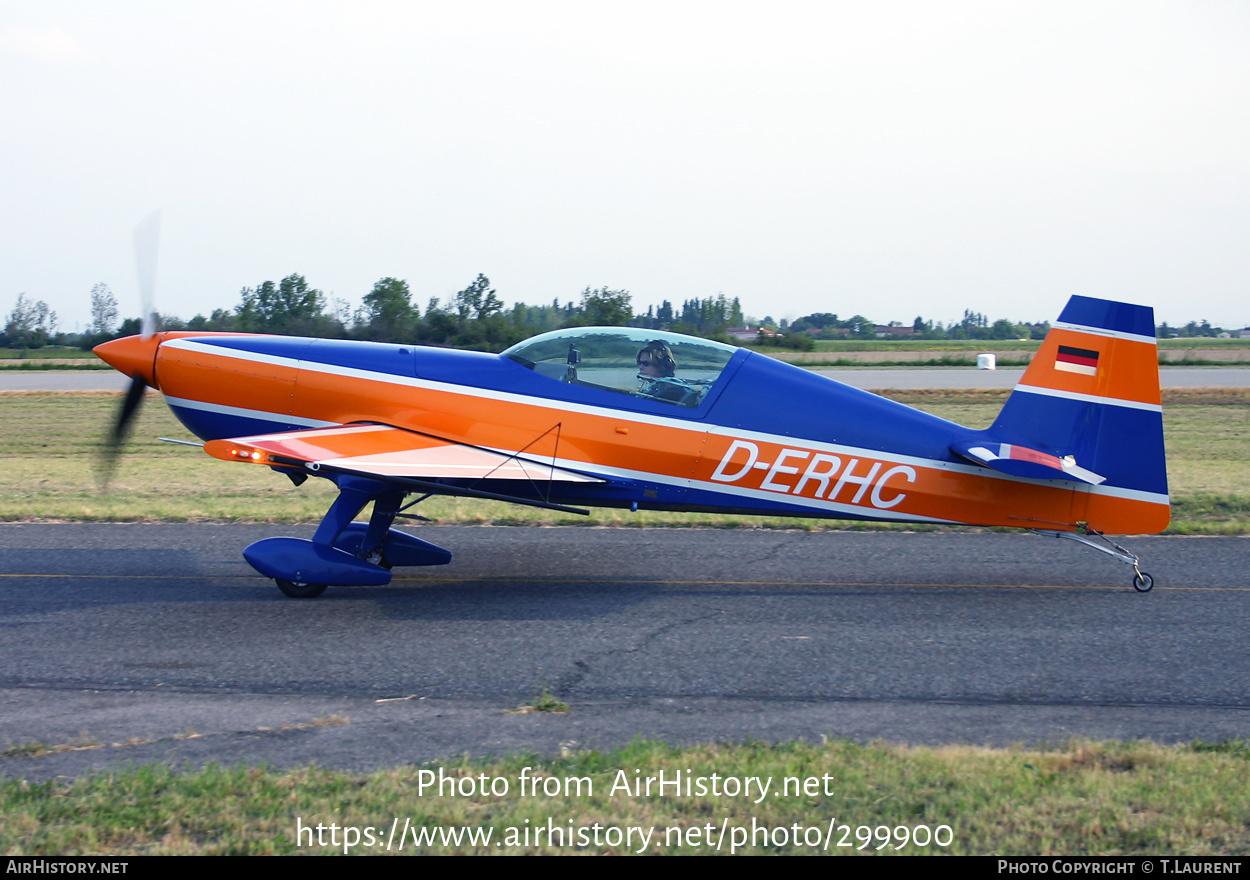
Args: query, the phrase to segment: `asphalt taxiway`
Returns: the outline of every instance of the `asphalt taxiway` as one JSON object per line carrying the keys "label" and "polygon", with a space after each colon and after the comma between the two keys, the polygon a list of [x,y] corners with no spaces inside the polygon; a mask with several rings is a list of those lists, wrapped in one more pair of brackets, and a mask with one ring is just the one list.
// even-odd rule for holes
{"label": "asphalt taxiway", "polygon": [[[303,528],[174,524],[7,524],[0,527],[0,736],[0,774],[34,779],[96,771],[133,762],[317,764],[359,771],[462,754],[614,747],[640,735],[675,742],[842,737],[924,743],[1006,744],[1084,737],[1221,740],[1250,734],[1250,658],[1244,628],[1250,605],[1244,573],[1247,539],[1159,537],[1126,539],[1159,586],[1148,595],[1132,591],[1129,567],[1068,541],[994,532],[837,532],[444,526],[421,528],[419,534],[457,553],[451,566],[406,571],[386,588],[330,588],[320,600],[288,600],[244,563],[240,550],[263,536],[310,533]],[[570,704],[568,714],[510,714],[545,689]],[[38,758],[23,754],[32,742],[51,750]]]}

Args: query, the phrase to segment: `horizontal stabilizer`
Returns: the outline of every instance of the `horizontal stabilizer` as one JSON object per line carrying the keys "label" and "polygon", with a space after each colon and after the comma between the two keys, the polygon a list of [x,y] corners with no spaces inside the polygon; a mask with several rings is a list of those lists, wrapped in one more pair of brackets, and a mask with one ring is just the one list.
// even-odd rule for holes
{"label": "horizontal stabilizer", "polygon": [[204,447],[209,454],[222,460],[252,462],[281,467],[303,466],[315,471],[323,465],[366,475],[411,479],[504,480],[535,482],[604,482],[597,478],[511,454],[469,446],[387,426],[368,424],[318,428],[208,442]]}
{"label": "horizontal stabilizer", "polygon": [[1103,483],[1105,478],[1077,465],[1073,456],[1062,457],[1015,444],[988,442],[984,440],[955,443],[951,448],[953,452],[975,463],[1009,475],[1037,479],[1060,479],[1095,484]]}

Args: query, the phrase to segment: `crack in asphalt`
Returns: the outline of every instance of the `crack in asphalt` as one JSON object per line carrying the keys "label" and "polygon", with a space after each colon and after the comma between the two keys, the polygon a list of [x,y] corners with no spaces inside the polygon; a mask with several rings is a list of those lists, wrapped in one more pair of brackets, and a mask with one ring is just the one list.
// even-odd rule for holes
{"label": "crack in asphalt", "polygon": [[583,659],[574,661],[577,671],[568,673],[559,680],[556,686],[566,694],[579,685],[591,672],[590,664],[600,659],[614,655],[637,653],[671,631],[722,615],[723,610],[716,610],[705,614],[690,616],[664,624],[645,634],[635,643],[629,646],[592,653]]}
{"label": "crack in asphalt", "polygon": [[[800,541],[807,532],[790,530],[779,531],[774,534],[779,538],[767,551],[744,562],[745,567],[749,569],[754,566],[761,566],[779,560],[783,551],[787,551]],[[743,569],[743,564],[736,564],[733,570],[725,572],[718,568],[714,574],[709,574],[709,580],[726,580],[741,573]]]}

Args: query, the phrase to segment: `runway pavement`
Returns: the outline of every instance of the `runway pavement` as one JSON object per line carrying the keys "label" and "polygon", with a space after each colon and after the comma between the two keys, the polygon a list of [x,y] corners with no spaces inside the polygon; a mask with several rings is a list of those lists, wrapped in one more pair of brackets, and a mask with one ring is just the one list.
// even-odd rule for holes
{"label": "runway pavement", "polygon": [[[1128,538],[1159,586],[1147,595],[1130,589],[1130,568],[1073,543],[1018,534],[556,528],[424,527],[418,533],[458,554],[447,567],[408,570],[387,588],[332,588],[317,601],[288,600],[239,556],[246,543],[275,534],[308,534],[310,529],[186,524],[5,524],[0,533],[0,746],[73,746],[42,757],[0,757],[0,774],[40,780],[137,762],[317,764],[362,770],[455,755],[527,750],[550,755],[566,745],[608,749],[640,735],[674,742],[841,737],[926,743],[1059,741],[1069,736],[1217,740],[1250,734],[1250,655],[1244,639],[1250,592],[1243,575],[1247,540],[1239,538]],[[507,714],[546,687],[571,705],[568,715]]]}

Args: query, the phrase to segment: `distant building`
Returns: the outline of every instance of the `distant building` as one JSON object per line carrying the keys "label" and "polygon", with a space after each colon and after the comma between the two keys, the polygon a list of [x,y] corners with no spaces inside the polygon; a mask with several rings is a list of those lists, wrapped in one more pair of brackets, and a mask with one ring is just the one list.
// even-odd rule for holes
{"label": "distant building", "polygon": [[878,338],[898,338],[914,336],[918,333],[913,327],[903,326],[896,326],[874,325],[874,335]]}
{"label": "distant building", "polygon": [[737,341],[744,342],[749,342],[757,339],[762,335],[766,338],[772,338],[781,335],[778,332],[761,327],[754,328],[747,326],[742,327],[733,327],[725,331],[727,336]]}

